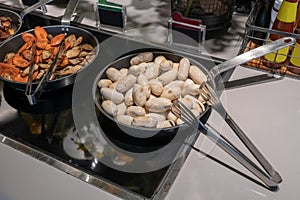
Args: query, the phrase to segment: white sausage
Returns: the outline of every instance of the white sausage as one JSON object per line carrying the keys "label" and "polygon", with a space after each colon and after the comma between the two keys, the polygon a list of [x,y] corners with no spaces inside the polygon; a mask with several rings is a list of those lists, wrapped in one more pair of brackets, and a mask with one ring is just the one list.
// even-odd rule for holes
{"label": "white sausage", "polygon": [[104,101],[103,101],[101,105],[104,110],[110,115],[112,116],[116,116],[118,109],[117,111],[117,107],[115,103],[114,103],[110,100],[106,100]]}
{"label": "white sausage", "polygon": [[166,58],[163,56],[157,56],[154,60],[155,63],[160,64],[161,62],[166,61]]}
{"label": "white sausage", "polygon": [[181,80],[185,81],[188,78],[190,65],[190,61],[186,58],[182,58],[179,63],[179,66],[177,76],[178,79]]}
{"label": "white sausage", "polygon": [[185,123],[182,119],[178,118],[177,117],[176,124],[179,125],[180,125]]}
{"label": "white sausage", "polygon": [[157,78],[159,74],[159,65],[157,63],[153,63],[149,65],[148,65],[147,69],[146,67],[145,76],[146,76],[148,80]]}
{"label": "white sausage", "polygon": [[171,112],[173,111],[169,111],[167,115],[167,119],[175,122],[177,120],[177,116],[173,114],[175,113]]}
{"label": "white sausage", "polygon": [[149,81],[150,86],[151,90],[152,93],[157,96],[160,96],[163,91],[163,87],[162,83],[158,80],[157,79],[153,79]]}
{"label": "white sausage", "polygon": [[106,71],[106,75],[111,81],[115,82],[121,79],[122,75],[121,72],[116,69],[112,67],[109,67]]}
{"label": "white sausage", "polygon": [[163,85],[166,85],[171,82],[175,80],[177,76],[177,72],[175,70],[171,70],[169,71],[168,71],[164,73],[158,77],[158,80],[162,82]]}
{"label": "white sausage", "polygon": [[130,64],[132,65],[136,65],[143,62],[149,62],[153,60],[153,53],[149,52],[144,52],[146,53],[142,53],[134,57],[130,60]]}
{"label": "white sausage", "polygon": [[116,104],[119,104],[124,101],[124,95],[113,89],[109,88],[101,88],[101,90],[100,90],[102,95],[104,99],[109,100],[110,100]]}
{"label": "white sausage", "polygon": [[157,120],[156,120],[153,118],[149,116],[142,116],[138,117],[134,117],[132,123],[133,126],[144,127],[151,128],[155,128],[157,124]]}
{"label": "white sausage", "polygon": [[141,74],[139,75],[138,75],[137,79],[137,83],[141,85],[144,85],[148,83],[148,80],[146,76],[144,75],[146,74]]}
{"label": "white sausage", "polygon": [[127,107],[125,103],[123,101],[122,103],[117,105],[117,109],[118,109],[117,115],[124,115],[126,113]]}
{"label": "white sausage", "polygon": [[184,85],[185,82],[181,80],[176,80],[169,83],[170,84],[165,85],[165,88],[179,87],[179,88],[183,89]]}
{"label": "white sausage", "polygon": [[128,90],[125,95],[124,100],[125,104],[128,106],[132,106],[134,102],[133,100],[132,91],[133,93],[133,88],[132,88]]}
{"label": "white sausage", "polygon": [[200,116],[200,111],[197,109],[191,109],[191,111],[196,117]]}
{"label": "white sausage", "polygon": [[122,123],[129,125],[131,125],[133,120],[133,117],[132,117],[128,115],[117,115],[116,118],[116,120]]}
{"label": "white sausage", "polygon": [[129,106],[127,109],[126,114],[127,114],[133,117],[141,116],[145,116],[146,112],[144,108],[139,106]]}
{"label": "white sausage", "polygon": [[146,98],[149,98],[151,94],[151,88],[149,82],[148,84],[148,80],[144,74],[140,74],[137,78],[137,83],[143,86],[145,90],[146,94]]}
{"label": "white sausage", "polygon": [[128,72],[128,69],[126,68],[122,68],[119,70],[122,75],[122,78],[126,76],[127,76]]}
{"label": "white sausage", "polygon": [[173,63],[173,71],[174,69],[177,73],[179,68],[179,63]]}
{"label": "white sausage", "polygon": [[170,121],[171,120],[166,120],[164,121],[158,121],[157,126],[156,124],[156,128],[167,128],[171,127],[175,125],[175,123]]}
{"label": "white sausage", "polygon": [[118,81],[118,84],[116,86],[116,90],[117,90],[122,93],[127,91],[131,88],[132,88],[134,84],[135,84],[137,79],[134,75],[130,74],[126,76]]}
{"label": "white sausage", "polygon": [[131,65],[133,66],[129,67],[128,72],[128,74],[133,74],[131,75],[138,76],[140,74],[144,73],[146,68],[148,65],[147,63],[141,63],[138,65]]}
{"label": "white sausage", "polygon": [[203,82],[207,82],[207,77],[203,72],[201,69],[196,66],[192,65],[191,67],[190,65],[189,74],[190,78],[197,84],[201,85]]}
{"label": "white sausage", "polygon": [[112,83],[113,82],[109,79],[101,79],[98,83],[98,87],[101,88],[108,88]]}
{"label": "white sausage", "polygon": [[148,116],[152,117],[158,121],[165,121],[166,119],[166,118],[165,114],[159,113],[149,113],[145,115]]}
{"label": "white sausage", "polygon": [[173,69],[173,62],[169,60],[164,60],[166,61],[162,61],[159,65],[160,67],[160,71],[162,72],[165,72],[170,70]]}
{"label": "white sausage", "polygon": [[161,97],[153,99],[151,99],[146,102],[145,106],[148,111],[153,112],[160,112],[158,113],[164,112],[170,109],[172,103],[171,102],[169,99]]}
{"label": "white sausage", "polygon": [[183,103],[189,110],[192,108],[193,104],[193,100],[190,98],[182,98],[178,100]]}
{"label": "white sausage", "polygon": [[115,91],[116,87],[117,83],[118,85],[118,81],[115,81],[117,82],[112,82],[114,83],[110,84],[109,88],[114,89]]}
{"label": "white sausage", "polygon": [[188,95],[192,95],[196,96],[200,94],[200,85],[192,83],[193,84],[189,84],[187,85],[183,88],[182,95],[184,96],[190,94]]}
{"label": "white sausage", "polygon": [[179,98],[181,95],[182,90],[181,89],[180,87],[171,87],[169,88],[165,87],[161,95],[161,97],[164,97],[170,99],[172,101]]}
{"label": "white sausage", "polygon": [[132,94],[134,103],[139,106],[144,106],[147,100],[146,92],[146,88],[138,84],[135,84],[133,88],[133,92]]}

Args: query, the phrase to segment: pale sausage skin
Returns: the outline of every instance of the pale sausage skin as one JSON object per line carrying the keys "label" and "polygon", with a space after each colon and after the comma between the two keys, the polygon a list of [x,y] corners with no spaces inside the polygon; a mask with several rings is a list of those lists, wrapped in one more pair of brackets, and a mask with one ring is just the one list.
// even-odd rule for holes
{"label": "pale sausage skin", "polygon": [[191,64],[188,58],[183,58],[177,63],[170,60],[163,56],[158,56],[154,57],[152,53],[144,53],[132,58],[128,68],[121,68],[120,70],[110,67],[106,70],[106,78],[99,80],[98,85],[100,89],[103,101],[101,105],[106,112],[121,123],[132,126],[150,128],[166,128],[184,124],[183,120],[177,117],[172,111],[171,107],[173,101],[177,99],[183,103],[192,111],[194,115],[198,116],[205,111],[207,105],[211,104],[201,92],[201,84],[207,81],[207,76],[196,66]]}

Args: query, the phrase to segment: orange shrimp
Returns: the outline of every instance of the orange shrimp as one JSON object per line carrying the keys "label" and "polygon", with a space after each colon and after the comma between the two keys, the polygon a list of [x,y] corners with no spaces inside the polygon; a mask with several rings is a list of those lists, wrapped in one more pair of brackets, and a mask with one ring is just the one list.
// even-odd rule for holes
{"label": "orange shrimp", "polygon": [[18,54],[20,54],[25,50],[31,48],[33,41],[34,43],[35,38],[30,38],[30,40],[26,42],[25,41],[25,45],[24,43],[18,51]]}
{"label": "orange shrimp", "polygon": [[34,63],[37,64],[39,63],[41,59],[41,55],[36,55]]}
{"label": "orange shrimp", "polygon": [[36,50],[36,56],[38,56],[42,54],[42,50]]}
{"label": "orange shrimp", "polygon": [[42,41],[38,40],[37,42],[36,40],[36,44],[37,48],[42,49],[43,49],[43,50],[47,48],[48,44],[47,41]]}
{"label": "orange shrimp", "polygon": [[27,49],[25,50],[20,54],[27,60],[30,61],[31,59],[31,50]]}
{"label": "orange shrimp", "polygon": [[14,66],[14,65],[1,62],[0,63],[0,70],[4,72],[4,70],[7,74],[9,71],[9,74],[19,74],[20,72],[20,70]]}
{"label": "orange shrimp", "polygon": [[50,43],[47,43],[46,48],[45,46],[45,50],[50,50],[52,47]]}
{"label": "orange shrimp", "polygon": [[35,36],[33,34],[25,32],[26,33],[22,33],[21,38],[22,36],[23,41],[27,43],[28,42],[29,42],[33,39],[35,39]]}
{"label": "orange shrimp", "polygon": [[48,35],[45,29],[39,26],[36,26],[34,29],[34,33],[38,41],[48,41],[48,37],[47,37]]}
{"label": "orange shrimp", "polygon": [[18,67],[21,68],[27,68],[25,67],[29,66],[30,62],[29,62],[26,60],[21,56],[17,54],[13,57],[13,64]]}
{"label": "orange shrimp", "polygon": [[66,40],[65,41],[65,49],[67,50],[71,47],[71,43]]}
{"label": "orange shrimp", "polygon": [[18,49],[18,54],[22,53],[23,51],[30,48],[30,45],[28,41],[27,43],[23,44],[19,50]]}
{"label": "orange shrimp", "polygon": [[[27,83],[28,79],[28,75],[27,75],[23,77],[22,78],[21,74],[19,74],[17,75],[12,77],[13,81],[18,82]],[[38,71],[37,70],[33,72],[32,80],[35,80],[38,74]]]}
{"label": "orange shrimp", "polygon": [[14,59],[10,58],[5,62],[8,64],[14,65],[13,64],[13,60]]}
{"label": "orange shrimp", "polygon": [[52,38],[51,41],[51,46],[56,46],[60,44],[64,39],[65,38],[65,34],[61,33],[63,34],[59,34]]}
{"label": "orange shrimp", "polygon": [[57,47],[53,47],[52,50],[53,48],[53,53],[51,54],[56,55],[58,52],[59,48]]}
{"label": "orange shrimp", "polygon": [[28,83],[27,82],[28,80],[28,76],[23,77],[19,74],[17,75],[12,77],[12,80],[16,82]]}
{"label": "orange shrimp", "polygon": [[69,60],[66,56],[62,58],[62,60],[59,65],[60,67],[64,67],[68,65],[69,64]]}

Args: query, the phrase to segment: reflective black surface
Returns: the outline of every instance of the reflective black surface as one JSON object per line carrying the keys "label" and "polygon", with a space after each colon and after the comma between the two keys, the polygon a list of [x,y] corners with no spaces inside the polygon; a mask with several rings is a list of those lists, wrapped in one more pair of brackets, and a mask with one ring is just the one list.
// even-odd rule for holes
{"label": "reflective black surface", "polygon": [[[0,114],[0,133],[10,138],[41,152],[66,164],[76,168],[83,172],[105,180],[124,189],[146,198],[153,198],[163,182],[167,178],[170,165],[164,168],[156,171],[141,174],[120,172],[96,161],[80,142],[80,138],[76,134],[76,130],[73,119],[72,110],[72,85],[49,93],[44,93],[39,103],[33,106],[29,105],[23,91],[18,90],[7,85],[0,84],[1,99]],[[24,23],[20,32],[33,28],[38,25],[41,26],[56,25],[60,25],[60,19],[36,14],[28,14],[24,19]],[[112,36],[110,33],[98,31],[99,30],[80,24],[72,23],[71,25],[77,26],[83,28],[92,32],[100,42]],[[110,152],[111,157],[118,157],[125,162],[132,162],[131,158],[125,155],[121,155],[116,152]],[[130,41],[125,41],[126,45],[131,46]],[[0,7],[9,8],[1,4]],[[15,9],[16,13],[21,11]]]}

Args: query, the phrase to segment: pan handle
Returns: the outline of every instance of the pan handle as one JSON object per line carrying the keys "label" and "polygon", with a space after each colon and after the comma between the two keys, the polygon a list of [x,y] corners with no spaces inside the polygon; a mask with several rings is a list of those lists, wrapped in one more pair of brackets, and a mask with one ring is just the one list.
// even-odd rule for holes
{"label": "pan handle", "polygon": [[267,187],[272,188],[276,188],[279,184],[273,180],[269,175],[264,172],[253,162],[230,142],[225,137],[221,137],[221,135],[218,131],[211,127],[210,126],[208,127],[200,122],[201,123],[198,129],[202,132],[213,142],[224,151],[227,153],[238,162],[243,166],[249,170],[251,172],[264,183]]}
{"label": "pan handle", "polygon": [[41,0],[31,6],[23,10],[20,14],[21,19],[23,20],[24,16],[36,9],[44,5],[53,1],[54,0]]}
{"label": "pan handle", "polygon": [[282,38],[267,44],[261,46],[244,53],[237,56],[222,63],[215,66],[210,70],[210,74],[212,79],[213,82],[217,76],[221,73],[233,68],[239,65],[260,57],[273,52],[282,48],[287,47],[293,45],[296,41],[296,39],[292,37],[284,37]]}
{"label": "pan handle", "polygon": [[67,6],[64,14],[61,20],[61,24],[65,26],[70,26],[71,19],[73,15],[73,14],[75,11],[79,2],[79,0],[69,0],[69,2]]}

